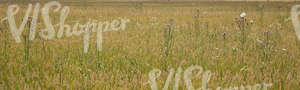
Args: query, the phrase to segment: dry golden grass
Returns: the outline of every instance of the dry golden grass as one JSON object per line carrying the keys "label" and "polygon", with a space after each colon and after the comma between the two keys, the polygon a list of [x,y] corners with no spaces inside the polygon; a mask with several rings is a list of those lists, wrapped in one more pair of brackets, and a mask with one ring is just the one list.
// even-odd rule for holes
{"label": "dry golden grass", "polygon": [[[85,22],[90,18],[100,20],[111,20],[120,17],[125,17],[131,20],[125,31],[103,32],[103,50],[100,54],[100,58],[97,58],[96,41],[95,35],[91,36],[90,48],[88,54],[83,53],[82,38],[83,36],[51,40],[46,41],[38,38],[30,42],[29,55],[29,59],[24,61],[24,40],[20,43],[16,43],[5,23],[1,23],[0,66],[0,89],[96,89],[123,90],[128,89],[141,90],[150,89],[149,84],[146,84],[148,80],[148,73],[155,68],[162,70],[162,75],[158,80],[159,86],[162,88],[169,73],[170,68],[176,68],[181,67],[184,69],[192,65],[200,65],[206,70],[211,70],[212,74],[208,87],[215,88],[218,86],[225,87],[266,83],[273,83],[271,90],[296,90],[300,89],[300,64],[299,60],[300,56],[300,43],[295,34],[291,22],[287,20],[290,15],[290,8],[291,4],[278,4],[266,5],[265,8],[258,8],[259,4],[233,3],[202,3],[198,5],[187,6],[165,5],[157,5],[151,8],[151,4],[144,4],[144,6],[138,6],[130,4],[126,6],[90,6],[86,7],[82,6],[71,6],[71,11],[66,21],[67,24],[72,24],[76,21]],[[244,44],[241,43],[241,32],[235,22],[235,18],[239,18],[240,12],[246,12],[248,21],[253,20],[254,22],[250,27],[246,29],[246,40]],[[166,39],[165,33],[168,29],[167,25],[170,19],[174,19],[172,30],[172,36],[168,56],[165,55]],[[0,5],[0,17],[5,17],[7,5]],[[201,87],[201,77],[193,79],[194,87]],[[271,31],[267,40],[263,32],[267,30]],[[186,89],[184,83],[180,82],[180,89]],[[58,18],[52,14],[52,18],[57,24]],[[226,40],[223,40],[222,32],[226,32]],[[201,11],[196,21],[197,10]],[[194,24],[199,21],[199,26]],[[264,43],[258,43],[259,39]],[[263,54],[265,50],[269,54]],[[17,19],[20,21],[22,16]]]}

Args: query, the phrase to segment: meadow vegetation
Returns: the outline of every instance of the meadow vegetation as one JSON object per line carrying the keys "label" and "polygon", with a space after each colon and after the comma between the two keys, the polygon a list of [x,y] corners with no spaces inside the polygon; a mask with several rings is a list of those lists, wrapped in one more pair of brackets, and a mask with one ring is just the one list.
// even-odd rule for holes
{"label": "meadow vegetation", "polygon": [[[103,49],[100,53],[97,50],[95,34],[92,34],[88,53],[83,53],[83,38],[80,36],[63,37],[59,39],[45,40],[37,36],[35,40],[28,40],[29,23],[22,34],[21,43],[16,43],[9,29],[6,21],[1,22],[0,29],[0,89],[94,89],[123,90],[127,89],[140,90],[145,90],[150,89],[148,73],[154,68],[162,70],[162,74],[157,80],[160,88],[162,88],[169,73],[170,68],[176,68],[181,67],[184,69],[193,65],[201,65],[205,70],[209,70],[213,73],[208,84],[210,88],[246,85],[252,85],[264,83],[273,83],[271,90],[296,90],[300,89],[300,42],[297,38],[290,18],[290,8],[297,3],[213,3],[186,3],[182,4],[176,3],[125,3],[113,5],[82,5],[78,4],[74,5],[70,4],[71,11],[65,23],[73,24],[77,21],[82,23],[87,22],[90,18],[102,21],[110,21],[122,17],[130,19],[125,30],[107,32],[103,32]],[[0,4],[0,15],[1,19],[6,17],[7,4]],[[24,8],[18,13],[16,18],[20,24],[27,6],[18,4]],[[59,23],[59,13],[51,13],[51,18],[54,23]],[[201,77],[193,79],[193,87],[201,87]],[[180,82],[179,89],[186,89],[184,82]],[[242,12],[247,13],[244,18],[239,17]],[[44,28],[43,24],[39,24],[40,28]],[[172,88],[174,82],[172,82],[169,89]],[[41,18],[37,22],[42,23]]]}

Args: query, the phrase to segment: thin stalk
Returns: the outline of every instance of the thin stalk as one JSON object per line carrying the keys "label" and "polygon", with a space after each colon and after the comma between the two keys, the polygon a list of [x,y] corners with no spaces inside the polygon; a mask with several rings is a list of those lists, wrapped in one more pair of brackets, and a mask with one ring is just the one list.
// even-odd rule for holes
{"label": "thin stalk", "polygon": [[226,52],[225,54],[226,50],[226,32],[224,32],[222,33],[223,39],[223,50],[224,48],[223,53],[225,56]]}
{"label": "thin stalk", "polygon": [[208,22],[205,22],[206,30],[206,36],[209,36],[209,29]]}
{"label": "thin stalk", "polygon": [[25,52],[24,59],[26,61],[28,61],[30,57],[29,55],[30,51],[30,43],[29,36],[30,30],[29,32],[31,24],[30,21],[31,23],[31,19],[27,22],[28,26],[28,27],[29,28],[24,30],[25,34],[23,35],[24,39],[24,54]]}
{"label": "thin stalk", "polygon": [[170,21],[170,24],[168,24],[168,28],[165,33],[165,46],[164,44],[165,50],[165,56],[168,57],[170,53],[170,49],[172,45],[173,34],[172,30],[173,32],[172,28],[172,24],[173,20],[172,18]]}
{"label": "thin stalk", "polygon": [[3,28],[0,27],[0,30],[4,30],[3,31],[2,35],[3,33],[5,38],[4,45],[4,56],[6,60],[6,61],[10,58],[8,56],[9,50],[8,49],[10,48],[9,39],[9,35],[8,37],[9,33],[7,30],[5,30],[8,26],[7,22],[2,23],[0,24],[3,25]]}
{"label": "thin stalk", "polygon": [[195,36],[199,36],[200,32],[199,24],[200,10],[198,8],[196,14],[194,17],[194,30],[195,30],[197,35]]}

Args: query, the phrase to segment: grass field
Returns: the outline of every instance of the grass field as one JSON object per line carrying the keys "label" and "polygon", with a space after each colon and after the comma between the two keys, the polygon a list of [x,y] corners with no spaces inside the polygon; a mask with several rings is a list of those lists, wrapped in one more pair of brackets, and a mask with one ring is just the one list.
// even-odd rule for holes
{"label": "grass field", "polygon": [[[159,88],[163,87],[168,76],[171,68],[177,68],[181,67],[183,70],[193,65],[197,65],[202,66],[204,70],[210,70],[212,74],[207,86],[214,89],[219,86],[223,88],[233,86],[248,85],[252,85],[264,83],[272,83],[270,90],[300,90],[300,43],[296,36],[290,17],[290,8],[297,3],[223,3],[122,3],[110,5],[98,4],[77,4],[75,5],[69,4],[71,10],[65,23],[72,25],[77,21],[81,23],[87,22],[89,18],[102,21],[109,21],[122,17],[130,19],[125,30],[117,31],[103,32],[103,50],[99,53],[96,48],[96,35],[92,34],[90,41],[90,47],[88,53],[83,53],[83,36],[64,37],[60,39],[46,40],[37,37],[33,41],[28,40],[28,36],[29,26],[25,26],[25,32],[22,34],[21,43],[16,43],[10,31],[7,23],[2,22],[0,28],[0,37],[1,42],[0,51],[0,89],[8,90],[15,89],[87,89],[120,90],[146,90],[151,89],[148,82],[149,78],[148,75],[151,70],[156,68],[162,71],[161,76],[156,80]],[[17,22],[21,23],[27,5],[18,4],[22,7],[22,12],[17,14]],[[7,4],[1,4],[0,13],[1,18],[6,18]],[[201,87],[201,77],[197,78],[193,78],[193,87]],[[59,13],[52,13],[50,15],[54,23],[58,23],[59,19]],[[185,90],[187,89],[183,80],[179,84],[179,90]],[[245,18],[239,18],[242,11],[247,14]],[[170,83],[169,89],[173,89],[174,81]],[[44,27],[43,23],[39,26],[39,28]],[[42,23],[42,18],[37,21]]]}

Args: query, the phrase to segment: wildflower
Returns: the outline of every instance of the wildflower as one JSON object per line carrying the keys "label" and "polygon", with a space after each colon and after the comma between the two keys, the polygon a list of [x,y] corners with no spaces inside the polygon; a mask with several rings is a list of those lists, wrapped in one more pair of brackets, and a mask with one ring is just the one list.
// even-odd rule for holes
{"label": "wildflower", "polygon": [[238,48],[232,47],[233,52],[234,51],[238,50]]}
{"label": "wildflower", "polygon": [[224,32],[222,33],[223,39],[226,39],[226,32]]}
{"label": "wildflower", "polygon": [[169,21],[166,25],[170,28],[175,20],[173,19],[169,19]]}
{"label": "wildflower", "polygon": [[80,67],[77,68],[79,69],[77,70],[82,71],[82,68]]}
{"label": "wildflower", "polygon": [[245,11],[244,13],[243,11],[240,15],[241,18],[244,18],[246,15]]}
{"label": "wildflower", "polygon": [[266,35],[270,33],[271,32],[267,30],[263,32],[265,33],[264,34]]}
{"label": "wildflower", "polygon": [[223,32],[222,35],[225,36],[226,34],[226,32]]}

